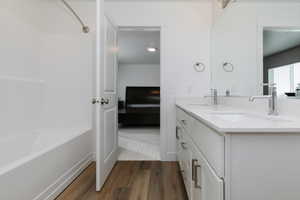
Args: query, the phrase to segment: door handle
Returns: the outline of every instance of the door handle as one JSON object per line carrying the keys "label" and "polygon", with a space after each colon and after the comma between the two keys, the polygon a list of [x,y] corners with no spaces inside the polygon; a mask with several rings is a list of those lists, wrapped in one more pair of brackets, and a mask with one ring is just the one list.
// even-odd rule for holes
{"label": "door handle", "polygon": [[109,104],[110,100],[109,102],[109,99],[100,98],[102,99],[100,101],[99,98],[93,98],[92,100],[92,104],[99,104],[104,105],[105,104]]}
{"label": "door handle", "polygon": [[[194,183],[194,187],[200,189],[202,189],[202,187],[200,183],[199,183],[201,180],[201,167],[202,169],[201,165],[195,165],[195,167],[194,171],[195,169],[194,174],[195,177],[194,180],[195,178]],[[199,182],[198,173],[198,169],[200,169],[200,174],[199,172],[200,176],[200,180]]]}
{"label": "door handle", "polygon": [[180,128],[180,127],[177,126],[176,129],[176,139],[179,140],[180,138],[178,132]]}
{"label": "door handle", "polygon": [[109,99],[107,99],[101,98],[101,102],[100,100],[101,105],[105,105],[109,104],[110,100],[109,102]]}
{"label": "door handle", "polygon": [[187,149],[186,144],[185,142],[182,142],[181,145],[183,149]]}
{"label": "door handle", "polygon": [[199,161],[197,159],[192,159],[192,180],[195,181],[195,169],[196,163]]}
{"label": "door handle", "polygon": [[93,98],[92,100],[92,104],[96,104],[100,103],[99,99],[97,98]]}

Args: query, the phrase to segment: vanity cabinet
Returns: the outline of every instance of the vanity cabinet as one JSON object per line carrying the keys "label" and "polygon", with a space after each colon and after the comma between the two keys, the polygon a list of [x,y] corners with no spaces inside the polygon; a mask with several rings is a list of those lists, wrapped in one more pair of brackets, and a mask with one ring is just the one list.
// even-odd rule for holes
{"label": "vanity cabinet", "polygon": [[[218,134],[214,135],[197,121],[180,109],[177,109],[177,124],[176,128],[177,150],[177,157],[187,193],[190,200],[224,200],[224,186],[223,179],[221,175],[224,174],[224,137]],[[212,164],[207,161],[209,159]]]}
{"label": "vanity cabinet", "polygon": [[[177,123],[176,133],[177,141],[177,157],[184,181],[189,200],[300,200],[300,133],[299,128],[282,128],[282,126],[290,127],[286,120],[284,124],[270,121],[265,122],[255,118],[253,121],[248,120],[239,124],[229,121],[216,121],[222,118],[210,117],[211,113],[207,109],[200,110],[200,109],[189,111],[190,107],[185,110],[178,106],[176,113]],[[268,125],[271,123],[275,124],[267,128],[262,128],[262,125]],[[296,122],[294,127],[299,127]]]}
{"label": "vanity cabinet", "polygon": [[192,189],[192,167],[190,161],[192,158],[193,154],[190,147],[190,143],[186,140],[185,134],[186,136],[186,132],[185,130],[180,123],[178,123],[176,129],[177,149],[177,159],[179,163],[180,169],[180,170],[184,183],[188,197],[191,199],[192,192],[191,187]]}

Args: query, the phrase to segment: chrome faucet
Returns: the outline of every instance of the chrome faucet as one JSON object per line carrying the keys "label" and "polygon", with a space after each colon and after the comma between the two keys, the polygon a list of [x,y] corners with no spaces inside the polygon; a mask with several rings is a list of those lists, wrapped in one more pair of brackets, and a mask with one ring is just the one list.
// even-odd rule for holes
{"label": "chrome faucet", "polygon": [[217,89],[211,89],[211,94],[210,98],[211,96],[212,105],[218,105],[218,93]]}
{"label": "chrome faucet", "polygon": [[211,98],[212,105],[218,105],[218,93],[217,89],[211,89],[211,95],[207,95],[203,97],[207,98],[207,97]]}
{"label": "chrome faucet", "polygon": [[268,99],[269,103],[269,115],[278,115],[277,97],[277,88],[274,86],[277,84],[270,84],[266,83],[268,84],[263,84],[263,86],[269,86],[269,95],[259,96],[253,96],[249,98],[249,101],[253,102],[256,99]]}
{"label": "chrome faucet", "polygon": [[217,89],[211,89],[212,99],[213,105],[218,105],[218,93]]}

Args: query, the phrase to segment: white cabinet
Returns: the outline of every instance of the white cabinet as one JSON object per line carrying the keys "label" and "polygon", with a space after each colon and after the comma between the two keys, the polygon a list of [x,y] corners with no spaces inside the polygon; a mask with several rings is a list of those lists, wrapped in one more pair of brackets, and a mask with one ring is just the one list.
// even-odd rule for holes
{"label": "white cabinet", "polygon": [[224,196],[224,184],[222,179],[218,177],[214,171],[206,161],[201,152],[200,152],[195,148],[193,152],[193,157],[192,161],[194,168],[193,176],[194,186],[192,192],[192,199],[195,200],[223,200]]}
{"label": "white cabinet", "polygon": [[185,185],[188,196],[191,200],[191,196],[192,190],[191,192],[192,180],[192,167],[190,161],[192,159],[192,155],[193,155],[189,144],[184,136],[185,134],[186,136],[185,130],[181,125],[180,123],[177,123],[176,131],[177,147],[177,159],[179,163],[180,167],[180,171]]}
{"label": "white cabinet", "polygon": [[220,177],[224,177],[225,172],[224,171],[224,166],[225,160],[224,162],[225,156],[224,158],[225,150],[225,137],[221,134],[213,130],[205,125],[199,121],[194,119],[192,123],[191,124],[189,133],[190,133],[192,140],[208,161],[211,166],[216,172]]}
{"label": "white cabinet", "polygon": [[235,132],[219,133],[208,125],[207,121],[200,121],[195,115],[178,108],[177,113],[178,139],[178,159],[181,168],[184,172],[183,175],[186,189],[190,200],[295,200],[300,200],[300,169],[300,133],[278,132],[242,132],[233,131]]}
{"label": "white cabinet", "polygon": [[[223,192],[224,188],[223,183],[223,179],[219,177],[215,171],[216,168],[223,172],[223,166],[218,163],[223,163],[224,159],[219,157],[221,153],[223,157],[225,152],[221,152],[220,149],[224,149],[224,139],[218,134],[210,136],[211,132],[207,131],[207,129],[196,123],[196,121],[182,110],[178,109],[177,112],[177,125],[176,129],[177,149],[177,157],[181,170],[182,175],[188,196],[190,200],[224,200]],[[211,167],[206,157],[208,157],[211,162],[215,164],[215,168]],[[205,157],[201,151],[208,153]],[[210,151],[214,152],[212,155]]]}

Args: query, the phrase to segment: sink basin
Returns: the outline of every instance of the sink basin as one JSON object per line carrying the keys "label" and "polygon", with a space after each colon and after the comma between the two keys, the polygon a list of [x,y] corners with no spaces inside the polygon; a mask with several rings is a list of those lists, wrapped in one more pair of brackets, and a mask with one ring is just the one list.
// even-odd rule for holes
{"label": "sink basin", "polygon": [[195,107],[200,106],[200,107],[203,106],[211,106],[211,104],[203,103],[194,103],[192,104],[188,104],[188,106],[197,106]]}
{"label": "sink basin", "polygon": [[249,120],[249,119],[253,120],[253,119],[257,120],[261,120],[273,122],[292,122],[291,120],[287,119],[277,116],[265,116],[248,113],[230,112],[213,112],[210,114],[225,121],[236,122],[243,120]]}
{"label": "sink basin", "polygon": [[214,112],[210,114],[212,114],[212,115],[221,119],[225,121],[235,122],[243,120],[246,118],[246,115],[242,113],[225,112]]}

